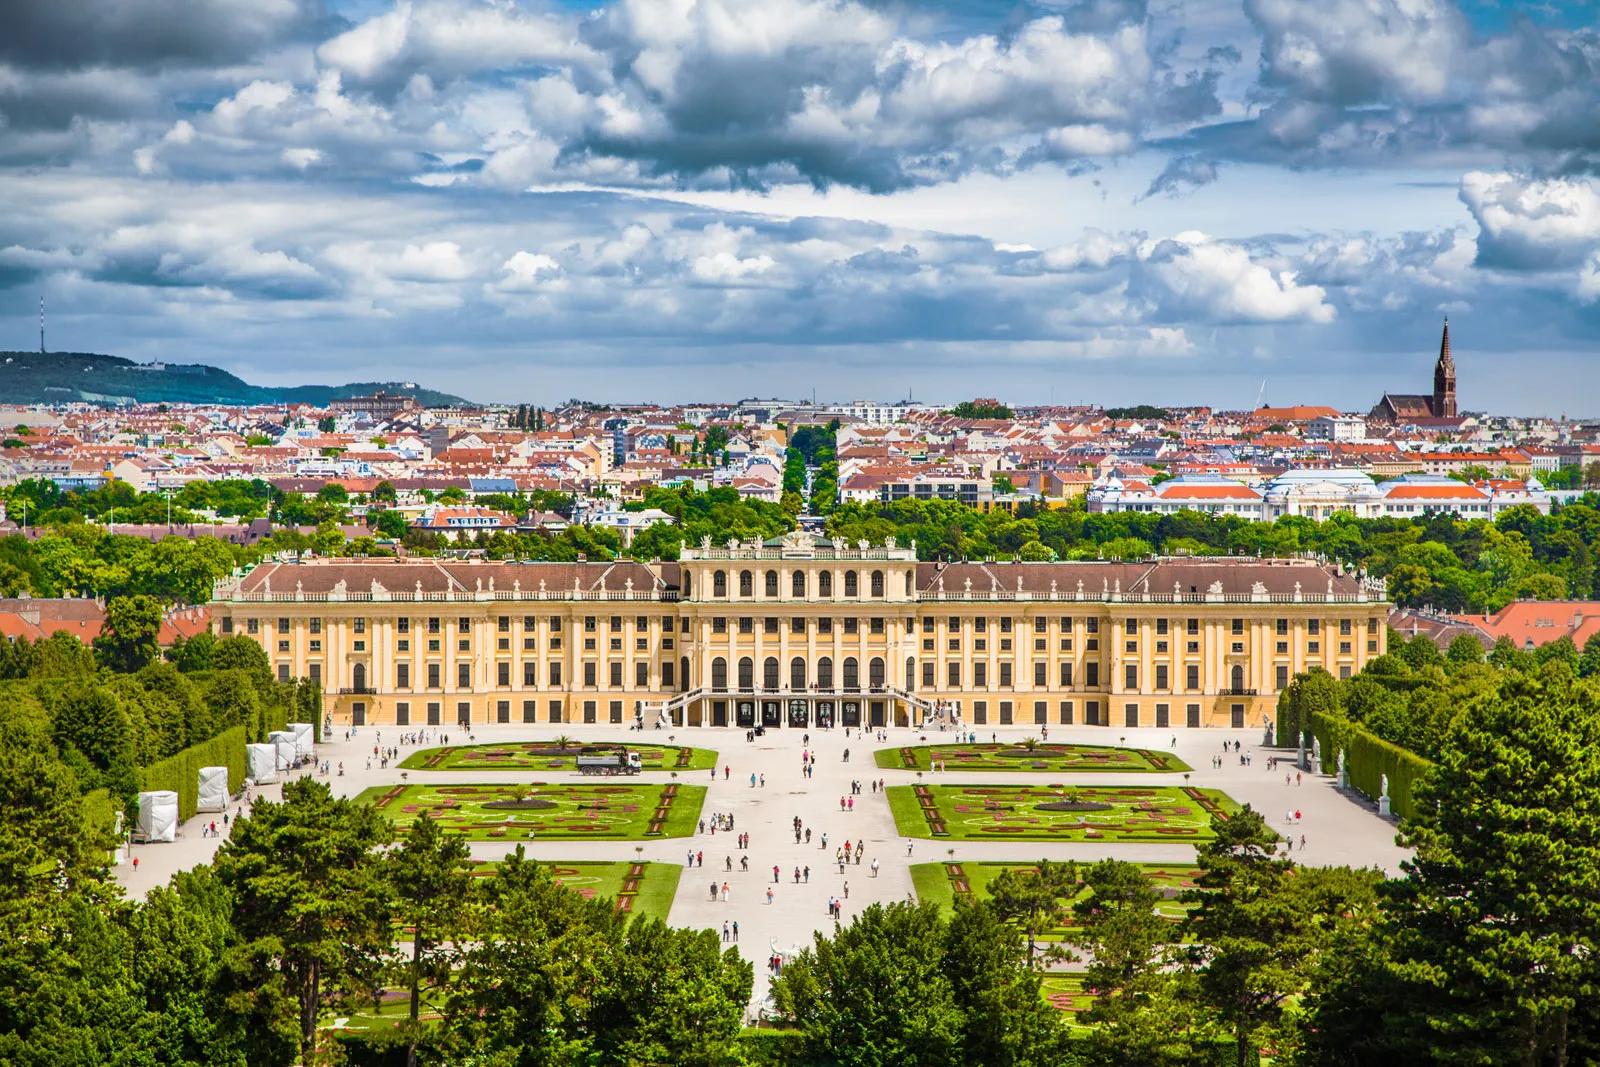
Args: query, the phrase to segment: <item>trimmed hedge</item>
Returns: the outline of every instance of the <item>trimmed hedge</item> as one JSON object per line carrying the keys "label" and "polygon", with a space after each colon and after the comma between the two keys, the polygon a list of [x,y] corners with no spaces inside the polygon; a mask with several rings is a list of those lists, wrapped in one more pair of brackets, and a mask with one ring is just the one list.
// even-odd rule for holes
{"label": "trimmed hedge", "polygon": [[242,787],[247,771],[246,747],[247,740],[245,726],[235,726],[204,742],[189,747],[172,756],[141,769],[138,774],[141,791],[168,790],[178,793],[180,818],[186,821],[196,813],[198,796],[198,772],[202,767],[223,766],[228,768],[230,793]]}
{"label": "trimmed hedge", "polygon": [[1408,818],[1414,814],[1413,787],[1418,778],[1432,767],[1431,762],[1399,746],[1379,738],[1361,726],[1339,716],[1313,713],[1311,720],[1312,732],[1321,745],[1323,771],[1331,775],[1337,774],[1338,752],[1346,752],[1346,768],[1351,787],[1375,803],[1382,793],[1382,778],[1387,774],[1392,811],[1397,817]]}
{"label": "trimmed hedge", "polygon": [[106,840],[112,840],[115,832],[118,806],[112,798],[108,789],[102,788],[84,794],[81,799],[81,809],[85,833],[92,835],[103,834]]}
{"label": "trimmed hedge", "polygon": [[198,772],[202,767],[223,766],[229,768],[229,793],[236,792],[243,787],[248,768],[246,746],[253,736],[264,739],[269,732],[285,729],[292,711],[288,707],[265,706],[250,727],[242,725],[225,730],[206,741],[188,747],[168,758],[146,766],[137,771],[140,791],[167,790],[178,793],[180,819],[187,820],[196,813],[198,797]]}
{"label": "trimmed hedge", "polygon": [[809,1062],[803,1058],[804,1036],[799,1030],[764,1029],[748,1028],[739,1034],[738,1043],[744,1062],[752,1067],[810,1067]]}

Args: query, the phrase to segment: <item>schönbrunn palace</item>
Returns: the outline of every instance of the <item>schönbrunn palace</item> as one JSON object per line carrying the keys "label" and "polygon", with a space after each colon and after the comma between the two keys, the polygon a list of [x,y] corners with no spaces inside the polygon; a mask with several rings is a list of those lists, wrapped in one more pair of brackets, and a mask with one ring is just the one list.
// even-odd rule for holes
{"label": "sch\u00f6nbrunn palace", "polygon": [[1138,562],[918,562],[914,548],[847,546],[799,531],[761,543],[685,548],[680,562],[498,562],[431,559],[270,562],[216,585],[212,624],[219,634],[245,634],[262,643],[280,678],[309,677],[323,685],[326,713],[335,724],[582,723],[808,728],[917,723],[955,711],[969,725],[1258,726],[1294,675],[1317,665],[1345,677],[1385,650],[1387,605],[1382,582],[1307,559],[1163,558]]}

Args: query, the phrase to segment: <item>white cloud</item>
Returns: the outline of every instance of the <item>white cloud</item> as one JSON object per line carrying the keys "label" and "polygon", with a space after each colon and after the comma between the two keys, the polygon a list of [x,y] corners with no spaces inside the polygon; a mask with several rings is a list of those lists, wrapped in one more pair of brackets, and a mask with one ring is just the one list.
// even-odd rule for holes
{"label": "white cloud", "polygon": [[1322,286],[1301,284],[1292,270],[1256,262],[1244,247],[1214,240],[1203,233],[1190,231],[1165,240],[1147,242],[1139,249],[1138,279],[1145,294],[1167,316],[1194,317],[1206,321],[1237,323],[1259,323],[1295,321],[1323,324],[1333,322],[1337,314]]}
{"label": "white cloud", "polygon": [[1462,178],[1459,195],[1480,227],[1479,262],[1484,265],[1527,270],[1553,270],[1577,267],[1600,243],[1600,188],[1590,179],[1534,179],[1503,172],[1495,173],[1472,171]]}
{"label": "white cloud", "polygon": [[460,246],[452,241],[435,241],[419,245],[407,244],[394,261],[389,273],[392,277],[403,280],[431,282],[461,281],[473,275],[473,268],[462,256]]}

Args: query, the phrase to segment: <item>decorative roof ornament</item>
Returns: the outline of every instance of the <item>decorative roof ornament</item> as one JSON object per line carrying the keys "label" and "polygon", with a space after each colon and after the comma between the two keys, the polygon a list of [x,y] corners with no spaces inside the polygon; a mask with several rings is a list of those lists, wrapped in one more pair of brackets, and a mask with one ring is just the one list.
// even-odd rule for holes
{"label": "decorative roof ornament", "polygon": [[890,535],[885,538],[885,549],[891,551],[895,550],[897,546],[897,539],[892,535]]}

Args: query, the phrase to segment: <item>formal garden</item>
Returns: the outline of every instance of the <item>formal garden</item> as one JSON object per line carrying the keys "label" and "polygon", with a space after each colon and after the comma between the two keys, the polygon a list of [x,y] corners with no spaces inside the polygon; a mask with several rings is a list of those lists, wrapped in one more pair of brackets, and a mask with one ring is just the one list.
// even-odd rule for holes
{"label": "formal garden", "polygon": [[1096,997],[1088,988],[1084,976],[1080,974],[1056,972],[1044,975],[1040,980],[1041,992],[1046,1002],[1068,1017],[1068,1021],[1075,1021],[1077,1016],[1091,1007]]}
{"label": "formal garden", "polygon": [[[947,913],[952,910],[956,899],[989,900],[991,885],[1007,870],[1022,875],[1035,874],[1037,865],[1002,862],[951,861],[915,864],[910,869],[918,900],[936,903]],[[1201,870],[1191,864],[1138,863],[1137,867],[1160,896],[1155,909],[1161,917],[1177,922],[1183,918],[1190,908],[1178,899],[1182,891],[1194,889]],[[1084,865],[1076,868],[1072,891],[1060,898],[1063,915],[1069,914],[1070,905],[1090,895],[1082,878],[1088,867]],[[1040,930],[1039,940],[1060,940],[1070,927],[1060,925]]]}
{"label": "formal garden", "polygon": [[403,831],[418,817],[435,818],[444,829],[472,840],[633,840],[651,837],[679,837],[693,834],[705,794],[705,786],[609,781],[558,783],[400,785],[367,789],[357,798],[371,804]]}
{"label": "formal garden", "polygon": [[930,771],[939,763],[945,771],[1061,772],[1066,773],[1093,772],[1166,773],[1191,771],[1190,766],[1174,755],[1158,750],[1066,743],[1052,743],[1029,737],[1019,742],[929,745],[882,749],[875,752],[877,766],[885,769]]}
{"label": "formal garden", "polygon": [[[427,748],[411,754],[400,764],[402,769],[451,771],[464,770],[575,770],[577,754],[596,743],[558,737],[547,741],[530,741]],[[607,743],[606,748],[624,748],[639,755],[642,768],[646,770],[708,770],[717,764],[717,751],[670,744],[636,744],[618,745]]]}
{"label": "formal garden", "polygon": [[889,786],[888,797],[899,833],[906,836],[966,839],[1012,839],[1125,842],[1204,841],[1212,838],[1211,817],[1228,818],[1239,806],[1221,790],[1185,787],[1093,786],[938,785]]}
{"label": "formal garden", "polygon": [[[683,869],[679,864],[635,861],[551,861],[541,863],[559,885],[575,892],[586,899],[612,899],[618,912],[634,916],[646,916],[666,921]],[[473,877],[486,878],[493,874],[497,861],[484,861],[473,864]]]}

